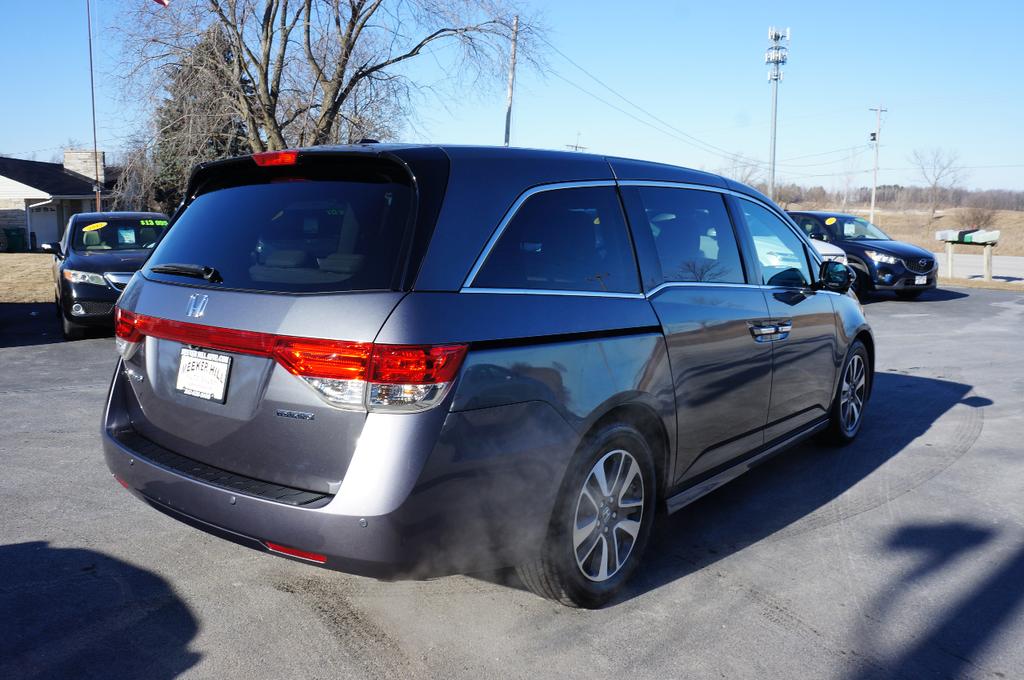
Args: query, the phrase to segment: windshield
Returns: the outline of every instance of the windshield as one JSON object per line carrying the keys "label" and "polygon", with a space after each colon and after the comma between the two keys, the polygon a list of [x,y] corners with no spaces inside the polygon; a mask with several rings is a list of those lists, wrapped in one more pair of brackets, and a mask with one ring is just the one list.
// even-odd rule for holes
{"label": "windshield", "polygon": [[831,227],[837,234],[839,239],[848,240],[892,240],[883,231],[864,218],[847,216],[833,216],[825,219],[825,224]]}
{"label": "windshield", "polygon": [[135,218],[131,219],[119,218],[107,218],[102,220],[88,221],[80,221],[74,226],[72,246],[74,250],[83,251],[132,250],[153,248],[159,241],[167,227],[169,221],[165,218]]}
{"label": "windshield", "polygon": [[152,269],[161,265],[182,264],[212,268],[225,288],[282,292],[331,292],[390,289],[406,249],[405,236],[414,201],[411,185],[367,171],[349,181],[300,177],[275,177],[266,182],[218,188],[197,197],[185,210],[147,264],[146,275],[153,278],[175,277],[165,266],[163,272]]}

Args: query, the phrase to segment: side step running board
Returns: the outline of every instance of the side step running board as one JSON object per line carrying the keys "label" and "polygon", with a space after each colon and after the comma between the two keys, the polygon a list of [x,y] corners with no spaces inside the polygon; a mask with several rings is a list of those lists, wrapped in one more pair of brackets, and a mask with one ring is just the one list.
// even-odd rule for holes
{"label": "side step running board", "polygon": [[824,429],[828,426],[828,419],[813,424],[802,429],[756,454],[700,482],[677,493],[666,500],[667,511],[671,514],[679,510],[745,473],[754,467],[777,454]]}

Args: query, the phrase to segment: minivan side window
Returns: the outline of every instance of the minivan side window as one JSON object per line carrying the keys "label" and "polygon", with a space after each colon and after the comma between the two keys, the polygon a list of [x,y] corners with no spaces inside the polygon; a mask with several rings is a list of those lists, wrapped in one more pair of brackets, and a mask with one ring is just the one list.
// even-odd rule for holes
{"label": "minivan side window", "polygon": [[751,201],[740,199],[738,203],[752,237],[756,254],[761,266],[764,285],[798,287],[810,285],[811,279],[810,269],[803,241],[777,216],[769,210]]}
{"label": "minivan side window", "polygon": [[547,190],[528,197],[510,221],[471,284],[474,288],[550,290],[639,293],[639,278],[632,246],[615,187],[604,186]]}
{"label": "minivan side window", "polygon": [[661,270],[661,280],[655,283],[669,282],[745,283],[745,277],[734,231],[721,193],[707,191],[658,187],[640,187],[635,190],[641,204],[632,219],[642,221],[638,228],[649,228]]}

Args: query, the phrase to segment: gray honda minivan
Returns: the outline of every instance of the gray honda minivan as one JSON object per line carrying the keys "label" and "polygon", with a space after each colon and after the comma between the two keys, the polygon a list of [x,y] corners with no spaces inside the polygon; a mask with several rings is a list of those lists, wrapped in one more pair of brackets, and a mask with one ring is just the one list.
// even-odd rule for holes
{"label": "gray honda minivan", "polygon": [[501,148],[364,144],[261,153],[198,166],[166,236],[120,297],[115,314],[118,362],[102,425],[106,462],[118,481],[147,504],[185,523],[255,549],[334,569],[381,578],[414,578],[513,566],[532,591],[567,604],[595,608],[613,597],[639,565],[657,511],[675,511],[804,438],[820,433],[841,444],[856,437],[873,381],[874,343],[844,264],[822,261],[802,231],[774,203],[750,188],[719,176],[672,166],[584,154]]}

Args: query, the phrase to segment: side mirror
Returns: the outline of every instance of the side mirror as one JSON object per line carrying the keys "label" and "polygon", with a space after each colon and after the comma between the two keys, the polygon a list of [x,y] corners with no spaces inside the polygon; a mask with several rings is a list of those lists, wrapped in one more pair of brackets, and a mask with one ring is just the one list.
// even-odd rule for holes
{"label": "side mirror", "polygon": [[59,257],[62,255],[61,247],[59,242],[54,242],[50,243],[44,243],[39,246],[43,251],[48,252],[55,255]]}
{"label": "side mirror", "polygon": [[827,243],[832,240],[830,236],[825,232],[814,232],[809,236],[813,239],[822,241]]}
{"label": "side mirror", "polygon": [[827,260],[822,263],[819,272],[819,276],[813,287],[816,289],[830,291],[844,294],[850,289],[854,282],[856,275],[855,271],[847,265],[833,260]]}

